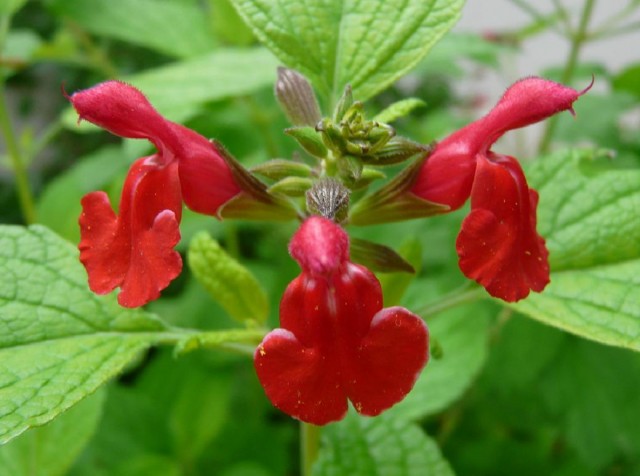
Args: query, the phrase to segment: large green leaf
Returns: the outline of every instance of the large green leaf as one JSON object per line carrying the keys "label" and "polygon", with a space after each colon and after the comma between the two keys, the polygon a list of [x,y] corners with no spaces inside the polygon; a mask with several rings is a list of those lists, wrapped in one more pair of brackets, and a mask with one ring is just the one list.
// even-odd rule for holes
{"label": "large green leaf", "polygon": [[72,408],[44,426],[27,431],[7,444],[0,447],[0,474],[15,476],[64,476],[67,471],[92,436],[100,419],[104,397],[103,392],[98,392]]}
{"label": "large green leaf", "polygon": [[547,240],[552,268],[551,283],[541,294],[533,294],[526,300],[513,305],[517,310],[542,321],[585,337],[609,344],[640,350],[640,300],[638,289],[640,282],[640,170],[600,169],[592,163],[599,160],[592,151],[565,151],[543,159],[532,167],[529,174],[532,184],[540,193],[539,216],[539,231]]}
{"label": "large green leaf", "polygon": [[[602,474],[606,466],[618,459],[624,469],[624,459],[633,458],[637,461],[640,450],[640,408],[637,403],[640,396],[640,355],[631,355],[628,351],[598,345],[578,339],[569,339],[555,357],[553,363],[542,376],[538,386],[546,403],[564,426],[568,445],[576,450],[583,460]],[[628,474],[622,468],[620,474]]]}
{"label": "large green leaf", "polygon": [[[277,61],[265,48],[253,48],[251,49],[220,49],[213,53],[146,71],[123,79],[140,89],[159,112],[175,122],[183,122],[196,114],[202,103],[248,94],[274,83],[276,75]],[[77,115],[70,107],[65,113],[64,122],[67,127],[76,129]]]}
{"label": "large green leaf", "polygon": [[28,229],[15,226],[1,226],[0,231],[0,371],[0,441],[7,441],[30,427],[44,424],[94,391],[103,383],[118,373],[144,349],[160,340],[164,326],[159,320],[144,312],[124,309],[118,306],[112,296],[104,298],[96,296],[87,288],[85,273],[77,258],[78,254],[74,247],[43,227],[35,226]]}
{"label": "large green leaf", "polygon": [[266,45],[288,66],[299,70],[309,77],[316,87],[329,101],[329,106],[335,104],[347,82],[353,86],[355,98],[365,100],[382,90],[409,70],[423,57],[443,34],[450,29],[459,17],[464,0],[294,0],[232,0],[239,12],[251,27],[258,38]]}
{"label": "large green leaf", "polygon": [[539,191],[538,229],[541,235],[545,237],[550,253],[552,271],[557,272],[619,262],[640,257],[640,170],[620,170],[595,167],[598,163],[609,159],[597,156],[592,150],[569,150],[552,155],[534,163],[527,173],[531,186]]}
{"label": "large green leaf", "polygon": [[541,321],[584,337],[608,344],[625,347],[640,351],[640,258],[636,260],[585,269],[552,273],[550,285],[540,294],[531,295],[528,299],[513,305],[517,310]]}
{"label": "large green leaf", "polygon": [[327,427],[323,430],[323,446],[313,472],[314,476],[431,476],[453,476],[453,472],[447,462],[442,456],[435,442],[428,437],[418,426],[385,414],[372,418],[362,417],[351,411],[343,421]]}
{"label": "large green leaf", "polygon": [[84,0],[54,0],[51,5],[55,13],[63,17],[69,19],[96,34],[129,42],[133,44],[144,46],[175,57],[186,57],[195,56],[211,50],[214,44],[213,37],[207,25],[205,11],[194,2],[145,0],[92,0],[88,2]]}

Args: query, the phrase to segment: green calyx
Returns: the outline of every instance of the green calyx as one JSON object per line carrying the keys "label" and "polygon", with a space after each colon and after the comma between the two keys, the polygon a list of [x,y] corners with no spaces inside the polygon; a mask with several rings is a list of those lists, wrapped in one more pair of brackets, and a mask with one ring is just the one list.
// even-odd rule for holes
{"label": "green calyx", "polygon": [[281,159],[274,160],[251,170],[275,182],[267,188],[268,195],[292,198],[306,196],[306,213],[321,215],[339,222],[348,221],[355,224],[368,224],[400,220],[442,213],[447,207],[425,201],[408,193],[408,184],[414,178],[416,167],[411,166],[377,192],[360,200],[353,209],[349,210],[350,191],[366,189],[372,182],[386,177],[379,167],[398,164],[419,156],[421,161],[429,155],[431,147],[397,135],[395,129],[386,123],[397,119],[425,104],[415,99],[392,104],[373,119],[367,119],[362,102],[354,100],[351,88],[348,84],[330,116],[321,118],[317,110],[317,102],[310,85],[300,73],[280,68],[276,96],[294,126],[285,130],[285,134],[295,139],[303,150],[318,161],[315,166]]}

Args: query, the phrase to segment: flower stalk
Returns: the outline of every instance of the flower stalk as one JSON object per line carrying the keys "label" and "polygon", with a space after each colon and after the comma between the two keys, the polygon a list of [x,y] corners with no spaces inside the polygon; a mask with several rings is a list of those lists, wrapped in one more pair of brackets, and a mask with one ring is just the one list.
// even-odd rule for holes
{"label": "flower stalk", "polygon": [[301,472],[302,476],[311,476],[314,463],[317,459],[319,453],[320,441],[320,427],[309,423],[300,422],[300,434],[301,466]]}

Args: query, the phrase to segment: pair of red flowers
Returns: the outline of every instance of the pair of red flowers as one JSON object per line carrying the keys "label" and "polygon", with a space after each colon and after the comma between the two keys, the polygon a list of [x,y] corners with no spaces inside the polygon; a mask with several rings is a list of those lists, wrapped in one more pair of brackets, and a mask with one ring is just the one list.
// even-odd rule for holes
{"label": "pair of red flowers", "polygon": [[[281,328],[269,333],[255,352],[255,364],[259,379],[273,404],[296,418],[320,425],[343,418],[349,399],[362,414],[375,415],[399,402],[410,390],[428,358],[428,333],[422,319],[401,307],[383,309],[380,284],[368,269],[349,260],[349,240],[345,230],[325,217],[308,217],[291,240],[290,253],[302,267],[302,274],[287,287],[280,306]],[[80,259],[88,271],[90,289],[102,295],[120,286],[119,303],[132,308],[153,300],[182,270],[181,256],[173,249],[181,237],[178,229],[183,201],[196,212],[218,216],[223,208],[247,192],[219,148],[200,135],[159,115],[139,91],[122,82],[108,81],[69,97],[80,117],[123,137],[150,139],[158,153],[137,160],[130,169],[122,192],[119,214],[114,213],[105,192],[92,192],[82,199]],[[489,114],[441,141],[419,171],[409,192],[420,198],[457,209],[471,196],[471,212],[464,221],[456,245],[463,273],[483,285],[491,295],[511,302],[526,297],[531,290],[541,291],[549,281],[548,254],[542,238],[535,232],[537,193],[528,187],[522,169],[514,158],[493,153],[489,148],[506,131],[532,124],[570,107],[582,92],[539,78],[526,78],[513,85]]]}

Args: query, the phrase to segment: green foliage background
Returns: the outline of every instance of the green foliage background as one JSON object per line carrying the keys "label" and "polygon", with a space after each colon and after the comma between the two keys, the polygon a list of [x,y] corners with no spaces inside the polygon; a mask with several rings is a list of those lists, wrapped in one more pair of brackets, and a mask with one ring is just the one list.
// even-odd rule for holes
{"label": "green foliage background", "polygon": [[[71,92],[114,77],[137,85],[163,114],[223,143],[246,167],[297,153],[294,140],[281,132],[288,125],[272,94],[278,64],[296,68],[311,80],[327,115],[348,82],[372,118],[394,102],[415,95],[426,107],[413,100],[396,107],[392,116],[411,113],[394,124],[402,134],[428,144],[483,113],[455,89],[468,67],[500,72],[529,37],[573,21],[561,8],[551,16],[532,15],[532,23],[495,41],[460,33],[446,35],[464,7],[462,0],[351,1],[325,0],[6,0],[0,3],[0,94],[9,98],[12,128],[36,198],[37,225],[24,228],[9,147],[0,150],[0,394],[0,476],[43,475],[171,475],[276,476],[299,474],[297,424],[268,404],[254,374],[249,353],[265,329],[276,327],[279,296],[299,270],[285,250],[296,225],[224,222],[186,212],[181,227],[183,238],[178,248],[189,261],[182,276],[142,312],[120,309],[113,298],[90,294],[76,251],[80,197],[92,190],[105,189],[116,202],[129,164],[152,149],[145,141],[120,140],[77,121],[60,92],[60,84]],[[413,280],[399,274],[381,275],[387,305],[399,303],[423,315],[442,355],[431,361],[407,399],[380,417],[369,420],[351,412],[344,421],[324,428],[314,475],[554,475],[559,476],[640,475],[640,231],[640,145],[637,128],[626,127],[618,118],[638,109],[640,66],[632,63],[621,71],[569,62],[561,68],[537,73],[579,86],[595,71],[599,87],[577,102],[578,122],[562,115],[551,130],[555,151],[529,152],[528,180],[540,192],[539,229],[551,252],[552,283],[543,293],[506,307],[467,285],[458,268],[453,244],[465,210],[431,219],[349,230],[352,235],[380,242],[400,251],[420,271]],[[633,12],[640,2],[629,0],[623,11]],[[587,40],[565,31],[570,43]]]}

